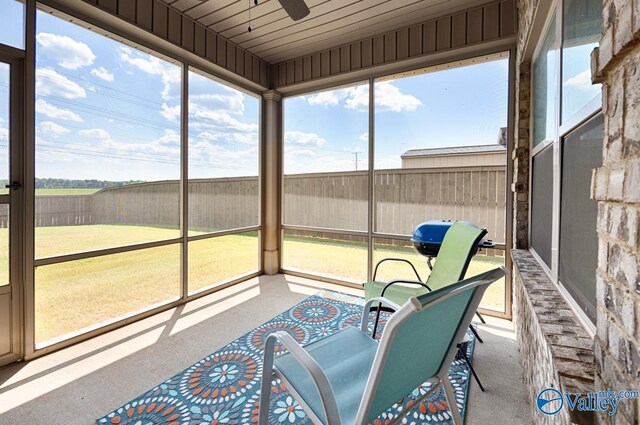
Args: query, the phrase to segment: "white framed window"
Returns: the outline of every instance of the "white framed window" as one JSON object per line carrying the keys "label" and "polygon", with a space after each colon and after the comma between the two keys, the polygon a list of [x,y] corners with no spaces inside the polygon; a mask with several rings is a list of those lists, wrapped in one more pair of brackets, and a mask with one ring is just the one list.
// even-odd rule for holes
{"label": "white framed window", "polygon": [[596,232],[597,204],[590,196],[591,170],[601,165],[602,140],[604,136],[601,109],[601,85],[591,83],[590,53],[599,44],[602,4],[596,0],[556,0],[551,8],[533,56],[531,84],[531,117],[530,236],[530,250],[567,300],[587,330],[595,333],[595,272],[597,261],[597,236]]}

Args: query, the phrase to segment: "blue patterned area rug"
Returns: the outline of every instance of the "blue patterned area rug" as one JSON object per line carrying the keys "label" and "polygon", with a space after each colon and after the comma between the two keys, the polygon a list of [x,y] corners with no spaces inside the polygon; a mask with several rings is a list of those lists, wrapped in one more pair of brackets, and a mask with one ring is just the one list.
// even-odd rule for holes
{"label": "blue patterned area rug", "polygon": [[[302,345],[315,341],[350,325],[359,326],[364,299],[336,292],[321,291],[203,359],[159,385],[96,421],[99,425],[110,424],[150,425],[257,424],[264,341],[272,331],[286,331]],[[377,419],[373,425],[381,425],[393,418],[406,406],[413,406],[412,411],[402,420],[404,424],[452,424],[444,393],[441,387],[418,405],[414,400],[427,391],[429,386],[423,385],[401,400]],[[270,424],[311,424],[309,418],[280,381],[276,379],[272,385]],[[469,368],[463,360],[456,359],[450,369],[449,374],[455,390],[457,403],[464,417],[469,384]],[[471,360],[475,343],[474,335],[469,332],[471,339],[467,349],[467,354]],[[389,315],[385,315],[380,322],[383,326]]]}

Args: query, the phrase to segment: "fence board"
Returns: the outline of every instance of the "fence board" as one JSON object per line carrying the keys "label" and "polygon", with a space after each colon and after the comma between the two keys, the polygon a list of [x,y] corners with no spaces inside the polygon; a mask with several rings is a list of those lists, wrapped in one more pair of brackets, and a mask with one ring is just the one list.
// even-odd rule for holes
{"label": "fence board", "polygon": [[[498,242],[505,242],[505,187],[506,177],[504,167],[471,167],[463,169],[405,169],[377,170],[374,175],[376,231],[397,234],[410,234],[419,222],[436,219],[468,220],[488,229],[490,238]],[[35,204],[35,219],[37,227],[89,224],[124,224],[177,227],[179,223],[179,183],[175,181],[163,181],[108,188],[91,195],[37,196]],[[367,227],[368,195],[367,171],[288,175],[284,177],[284,224],[365,231]],[[259,221],[259,181],[257,177],[198,179],[189,181],[189,224],[191,230],[221,230],[256,225]],[[0,228],[7,225],[7,214],[0,211]]]}
{"label": "fence board", "polygon": [[[504,242],[504,224],[505,170],[499,167],[476,167],[458,171],[452,169],[438,170],[383,170],[375,172],[374,178],[376,222],[374,230],[384,233],[410,234],[417,223],[432,219],[449,219],[468,220],[488,229],[490,237],[499,242]],[[367,207],[366,172],[346,172],[342,173],[324,173],[284,176],[284,224],[354,230],[367,230]],[[339,177],[342,183],[338,184],[338,180],[328,181]],[[499,174],[502,180],[496,179]]]}

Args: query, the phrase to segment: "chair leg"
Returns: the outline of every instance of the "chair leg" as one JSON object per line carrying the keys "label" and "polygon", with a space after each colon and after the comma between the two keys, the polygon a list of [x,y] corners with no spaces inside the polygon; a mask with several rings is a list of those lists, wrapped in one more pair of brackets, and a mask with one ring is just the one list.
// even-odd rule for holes
{"label": "chair leg", "polygon": [[459,346],[458,349],[459,352],[469,367],[472,374],[480,388],[482,392],[486,392],[478,377],[463,348]]}
{"label": "chair leg", "polygon": [[459,410],[456,401],[455,392],[447,375],[442,381],[442,385],[444,386],[446,398],[451,413],[452,419],[454,425],[463,425],[463,421]]}
{"label": "chair leg", "polygon": [[476,338],[480,343],[483,343],[483,341],[481,337],[479,335],[476,330],[473,326],[474,325],[470,325],[469,328],[472,332]]}
{"label": "chair leg", "polygon": [[275,338],[270,335],[267,339],[265,343],[262,380],[261,383],[259,407],[259,418],[258,425],[268,425],[270,409],[271,384],[273,376],[274,347],[275,343]]}
{"label": "chair leg", "polygon": [[[271,378],[269,375],[272,373],[263,369],[264,373],[262,382],[261,387],[261,391],[259,405],[259,425],[264,425],[268,424],[269,418],[270,409],[269,408],[270,404],[271,386]],[[265,381],[267,383],[265,386]]]}
{"label": "chair leg", "polygon": [[378,326],[380,316],[380,312],[382,304],[383,303],[379,303],[378,307],[376,311],[376,316],[375,320],[372,334],[372,338],[375,339],[376,334]]}
{"label": "chair leg", "polygon": [[486,324],[486,322],[480,313],[476,311],[476,314],[479,319],[480,320],[482,324]]}

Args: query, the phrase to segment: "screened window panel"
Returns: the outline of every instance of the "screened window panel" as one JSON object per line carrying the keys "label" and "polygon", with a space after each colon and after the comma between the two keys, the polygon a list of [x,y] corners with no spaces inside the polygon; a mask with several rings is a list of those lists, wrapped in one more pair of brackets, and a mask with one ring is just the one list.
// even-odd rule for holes
{"label": "screened window panel", "polygon": [[0,43],[5,44],[20,49],[24,49],[24,47],[25,9],[24,2],[13,0],[0,0],[0,8],[3,18],[0,27]]}
{"label": "screened window panel", "polygon": [[[39,10],[36,16],[35,155],[35,257],[45,258],[180,237],[180,142],[181,66],[164,58],[131,47],[97,32]],[[84,54],[72,58],[59,54],[60,50],[66,43]]]}
{"label": "screened window panel", "polygon": [[195,69],[189,71],[189,199],[189,234],[193,235],[258,225],[260,208],[259,195],[259,142],[260,100],[219,82]]}
{"label": "screened window panel", "polygon": [[365,82],[353,85],[299,96],[286,98],[283,102],[284,130],[283,187],[283,219],[285,225],[292,225],[363,231],[368,229],[368,125],[369,87]]}
{"label": "screened window panel", "polygon": [[563,26],[562,71],[562,122],[565,122],[596,96],[600,94],[601,84],[591,84],[591,78],[590,55],[594,48],[598,46],[601,32],[602,10],[602,2],[598,0],[564,0]]}
{"label": "screened window panel", "polygon": [[531,245],[547,266],[551,269],[551,247],[552,229],[553,183],[553,147],[550,145],[532,159],[532,177],[531,200]]}
{"label": "screened window panel", "polygon": [[554,15],[545,35],[541,48],[533,63],[533,146],[537,145],[543,141],[553,139],[555,129],[556,103],[557,90],[556,89],[556,73],[558,58],[557,52],[558,48],[558,41],[556,38],[556,16]]}
{"label": "screened window panel", "polygon": [[592,169],[602,166],[602,149],[604,134],[604,121],[601,113],[565,137],[563,144],[561,212],[560,221],[559,279],[580,307],[595,324],[596,316],[596,275],[598,240],[596,231],[597,211],[597,201],[590,199],[590,188]]}

